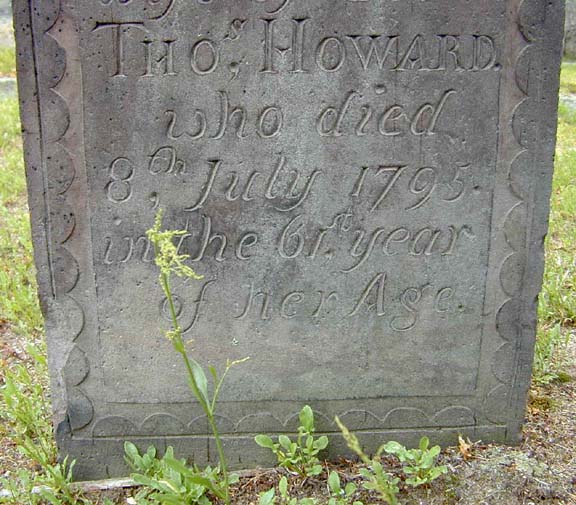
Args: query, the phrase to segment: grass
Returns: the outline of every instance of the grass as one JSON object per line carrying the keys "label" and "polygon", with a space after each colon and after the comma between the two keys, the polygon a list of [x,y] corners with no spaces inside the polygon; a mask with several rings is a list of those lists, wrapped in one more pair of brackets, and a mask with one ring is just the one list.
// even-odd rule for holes
{"label": "grass", "polygon": [[[576,243],[576,109],[561,101],[559,105],[559,116],[554,179],[549,231],[546,243],[546,265],[543,287],[539,302],[539,328],[536,349],[533,376],[535,384],[545,384],[565,377],[563,370],[566,366],[566,356],[564,351],[570,334],[576,325],[576,263],[575,259]],[[576,93],[576,63],[564,62],[562,66],[561,81],[561,94]]]}
{"label": "grass", "polygon": [[[576,288],[576,266],[574,260],[574,252],[576,248],[576,110],[570,108],[565,104],[560,104],[555,170],[553,189],[553,203],[551,207],[550,227],[546,245],[547,260],[543,291],[540,300],[540,321],[549,325],[559,324],[564,326],[576,324],[576,298],[573,293]],[[576,82],[576,73],[573,74]]]}
{"label": "grass", "polygon": [[[28,214],[17,102],[14,98],[0,99],[0,341],[4,346],[16,337],[27,342],[26,349],[1,353],[0,358],[0,382],[4,384],[0,398],[0,440],[0,451],[4,451],[6,439],[19,446],[27,460],[43,469],[39,471],[28,470],[25,464],[13,465],[11,477],[3,484],[7,490],[11,484],[17,493],[11,503],[39,503],[29,497],[29,491],[34,485],[45,484],[61,488],[57,494],[58,503],[74,503],[77,498],[66,494],[66,470],[55,463],[55,452],[51,431],[47,387],[47,373],[44,344],[37,341],[41,334],[42,320],[37,299]],[[576,269],[574,252],[576,248],[576,111],[561,103],[559,113],[558,140],[549,236],[546,241],[547,263],[539,311],[540,326],[537,343],[534,373],[534,383],[544,384],[561,378],[564,366],[563,349],[576,324]],[[562,68],[562,93],[576,93],[576,63],[565,63]],[[14,72],[13,53],[0,48],[0,75],[9,75]]]}
{"label": "grass", "polygon": [[2,259],[0,265],[0,328],[4,325],[9,325],[14,332],[21,335],[36,335],[42,327],[42,319],[40,314],[36,292],[35,274],[33,263],[29,221],[26,202],[26,194],[17,101],[13,99],[0,100],[0,255]]}
{"label": "grass", "polygon": [[[45,346],[41,338],[42,319],[37,299],[27,202],[17,99],[12,98],[0,99],[0,259],[0,341],[1,345],[0,379],[4,386],[0,389],[0,438],[2,442],[0,449],[5,452],[7,443],[17,446],[20,456],[16,453],[10,458],[3,457],[2,471],[6,478],[0,480],[0,485],[14,494],[8,503],[37,503],[36,498],[30,498],[32,487],[48,483],[61,488],[66,479],[63,466],[56,463],[56,450],[52,433]],[[42,469],[38,472],[33,470],[34,466]]]}
{"label": "grass", "polygon": [[14,49],[10,47],[0,47],[0,77],[16,77],[16,62]]}
{"label": "grass", "polygon": [[576,93],[576,61],[564,61],[562,64],[562,76],[561,80],[560,93],[563,95]]}

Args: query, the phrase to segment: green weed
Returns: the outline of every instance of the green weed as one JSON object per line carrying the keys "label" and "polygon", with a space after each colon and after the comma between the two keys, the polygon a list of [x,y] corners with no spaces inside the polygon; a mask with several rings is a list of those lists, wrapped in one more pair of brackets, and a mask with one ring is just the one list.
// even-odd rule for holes
{"label": "green weed", "polygon": [[418,449],[408,449],[397,442],[391,441],[381,446],[372,458],[364,452],[356,436],[347,429],[337,416],[335,421],[341,430],[349,448],[356,453],[366,466],[360,469],[360,473],[364,480],[363,487],[378,493],[385,502],[393,505],[397,503],[397,496],[400,490],[399,486],[400,478],[386,472],[381,461],[381,456],[384,452],[395,456],[402,465],[402,471],[406,477],[405,482],[412,487],[416,487],[428,484],[442,475],[448,473],[448,467],[437,465],[437,459],[440,452],[440,446],[429,447],[429,438],[423,437],[420,441]]}
{"label": "green weed", "polygon": [[276,455],[279,465],[287,470],[303,477],[319,475],[323,470],[317,455],[328,446],[328,439],[325,435],[315,439],[313,435],[315,431],[313,410],[308,406],[305,406],[299,414],[300,425],[298,429],[298,433],[296,442],[291,441],[286,435],[279,436],[278,443],[274,443],[272,439],[266,435],[257,435],[255,438],[256,443],[261,447],[269,449]]}
{"label": "green weed", "polygon": [[360,459],[366,466],[360,469],[360,473],[364,480],[363,486],[365,489],[374,491],[378,493],[383,501],[391,505],[396,505],[400,479],[386,472],[380,460],[380,456],[384,448],[384,446],[371,458],[364,452],[357,437],[347,429],[337,416],[336,422],[342,432],[344,438],[349,448],[357,454]]}
{"label": "green weed", "polygon": [[145,454],[140,455],[137,448],[131,442],[125,442],[126,461],[136,473],[131,476],[136,483],[143,486],[134,497],[139,505],[208,505],[212,503],[206,494],[209,489],[205,484],[204,480],[214,483],[220,480],[217,469],[209,467],[202,471],[197,468],[190,468],[186,466],[186,460],[176,460],[172,447],[168,447],[165,454],[161,459],[157,458],[155,447],[149,447]]}
{"label": "green weed", "polygon": [[[185,231],[166,230],[162,232],[162,210],[156,216],[154,227],[146,233],[154,247],[155,255],[155,262],[160,271],[159,281],[168,303],[172,325],[172,329],[165,334],[171,342],[173,347],[182,358],[187,369],[189,385],[193,393],[207,417],[216,445],[219,461],[219,471],[213,473],[214,480],[205,478],[202,484],[200,477],[194,477],[189,469],[187,477],[204,485],[227,505],[230,504],[230,489],[231,479],[228,473],[225,455],[215,417],[217,400],[226,376],[232,367],[245,361],[249,358],[237,361],[227,361],[223,375],[219,377],[215,367],[208,367],[213,380],[214,389],[211,398],[208,389],[208,379],[201,365],[188,354],[178,319],[171,287],[171,279],[173,275],[198,280],[203,278],[183,263],[188,259],[188,255],[179,255],[174,239],[186,233]],[[180,471],[184,474],[186,470],[185,466],[181,465]]]}
{"label": "green weed", "polygon": [[307,498],[299,499],[290,497],[287,478],[283,476],[280,481],[278,487],[279,496],[276,496],[275,488],[271,488],[267,491],[260,494],[259,505],[317,505],[319,501],[314,498]]}
{"label": "green weed", "polygon": [[[65,459],[61,464],[55,460],[57,455],[53,437],[49,400],[46,395],[46,387],[39,378],[47,376],[47,365],[44,351],[29,345],[27,351],[34,361],[34,377],[25,366],[21,364],[5,371],[4,384],[0,390],[0,417],[8,426],[11,439],[26,458],[36,464],[41,469],[38,474],[25,469],[18,470],[14,478],[0,479],[0,486],[8,490],[11,495],[3,502],[16,504],[27,503],[49,503],[55,505],[74,505],[88,502],[71,488],[73,463],[69,464]],[[37,492],[32,492],[35,487]]]}
{"label": "green weed", "polygon": [[363,502],[356,500],[352,501],[353,497],[357,490],[357,486],[352,482],[347,483],[343,489],[341,486],[341,482],[339,474],[335,471],[331,471],[329,475],[327,483],[330,494],[328,505],[347,505],[352,502],[353,505],[364,505]]}
{"label": "green weed", "polygon": [[428,437],[423,437],[420,441],[418,449],[408,449],[397,442],[393,441],[388,442],[383,447],[384,452],[396,456],[402,464],[402,468],[403,472],[407,477],[405,482],[412,487],[416,487],[428,484],[442,475],[448,473],[448,467],[436,464],[438,456],[441,450],[439,445],[429,448],[429,441]]}

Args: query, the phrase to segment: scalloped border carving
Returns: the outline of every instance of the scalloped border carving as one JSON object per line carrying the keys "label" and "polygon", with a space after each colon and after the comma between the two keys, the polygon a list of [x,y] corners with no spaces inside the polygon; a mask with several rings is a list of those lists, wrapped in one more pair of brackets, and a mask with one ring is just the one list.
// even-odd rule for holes
{"label": "scalloped border carving", "polygon": [[85,328],[85,312],[75,295],[81,275],[79,263],[74,254],[73,240],[82,238],[75,236],[78,228],[76,219],[78,200],[74,195],[75,185],[81,184],[77,176],[78,171],[71,151],[78,136],[78,124],[71,118],[70,105],[75,99],[74,84],[72,80],[75,70],[69,60],[65,45],[67,41],[66,36],[70,29],[71,20],[65,16],[61,0],[53,0],[51,7],[51,15],[44,19],[45,27],[42,39],[43,51],[49,52],[48,61],[56,63],[50,67],[42,67],[46,73],[43,82],[47,84],[43,116],[49,118],[51,127],[44,140],[45,157],[43,161],[48,183],[47,196],[50,210],[48,221],[51,255],[48,259],[52,273],[54,299],[51,308],[50,320],[56,320],[56,331],[64,333],[61,337],[67,348],[67,356],[61,373],[66,391],[67,406],[65,422],[69,427],[57,431],[73,432],[89,425],[94,417],[93,403],[81,387],[90,374],[90,363],[78,339]]}

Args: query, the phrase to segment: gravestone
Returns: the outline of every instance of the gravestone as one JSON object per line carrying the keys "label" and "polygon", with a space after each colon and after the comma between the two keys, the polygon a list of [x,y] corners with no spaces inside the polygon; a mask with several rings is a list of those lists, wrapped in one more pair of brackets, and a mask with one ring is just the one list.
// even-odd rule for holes
{"label": "gravestone", "polygon": [[484,441],[518,442],[530,377],[552,174],[563,8],[561,0],[427,0],[16,0],[14,7],[19,60],[20,94],[36,261],[48,339],[55,421],[60,452],[76,459],[77,479],[124,474],[122,442],[176,446],[178,454],[203,464],[215,452],[204,416],[188,390],[184,369],[163,333],[170,323],[146,233],[159,209],[165,209],[164,226],[187,231],[176,244],[203,281],[180,280],[174,284],[179,319],[198,361],[221,368],[226,359],[252,358],[232,372],[221,396],[219,424],[234,467],[274,463],[253,441],[254,434],[295,431],[300,407],[309,403],[316,413],[318,430],[331,436],[331,456],[347,452],[333,419],[336,414],[372,449],[392,438],[411,445],[426,433],[437,443],[453,444],[459,432]]}

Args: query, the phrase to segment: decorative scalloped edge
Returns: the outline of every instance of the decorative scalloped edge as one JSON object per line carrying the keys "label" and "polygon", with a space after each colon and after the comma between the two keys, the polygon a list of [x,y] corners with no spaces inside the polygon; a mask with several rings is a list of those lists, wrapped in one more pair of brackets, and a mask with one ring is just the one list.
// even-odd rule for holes
{"label": "decorative scalloped edge", "polygon": [[[70,78],[68,53],[59,37],[59,25],[65,22],[62,6],[62,0],[56,0],[53,7],[55,15],[52,23],[44,32],[42,41],[46,50],[51,49],[55,52],[51,61],[59,61],[56,51],[64,54],[62,67],[57,68],[48,91],[58,106],[54,106],[46,113],[54,123],[60,126],[53,137],[45,140],[45,151],[52,155],[43,160],[48,174],[49,186],[46,198],[53,198],[59,201],[57,208],[50,214],[49,226],[51,231],[52,247],[56,254],[51,258],[54,283],[55,302],[52,317],[71,319],[78,318],[78,324],[70,324],[64,337],[69,348],[65,364],[61,372],[66,393],[67,403],[66,418],[63,422],[69,427],[63,431],[75,431],[87,426],[94,420],[94,405],[80,387],[89,376],[90,364],[85,353],[77,341],[84,328],[85,315],[83,308],[74,295],[80,276],[79,263],[67,245],[74,237],[77,231],[76,210],[67,197],[77,180],[77,169],[67,146],[67,139],[76,135],[70,115],[70,104],[72,99],[66,95],[66,83]],[[72,315],[65,307],[74,306],[76,313]],[[55,154],[60,154],[53,163]],[[66,312],[56,316],[55,312]],[[63,432],[61,426],[58,431]]]}
{"label": "decorative scalloped edge", "polygon": [[523,269],[526,265],[526,244],[528,227],[529,195],[530,189],[527,185],[524,160],[531,157],[537,139],[526,133],[522,127],[530,122],[534,109],[530,95],[530,67],[541,30],[543,2],[536,0],[522,0],[516,15],[517,27],[526,44],[523,48],[519,49],[515,59],[514,72],[516,85],[522,96],[514,108],[510,124],[513,137],[517,144],[518,150],[511,160],[507,177],[510,194],[518,200],[507,212],[503,228],[506,243],[512,252],[502,261],[499,276],[501,288],[506,297],[496,314],[496,329],[502,344],[494,353],[491,370],[497,384],[488,391],[484,399],[484,413],[489,420],[495,423],[507,421],[510,417],[509,411],[511,395],[516,379],[515,375],[520,357],[518,343],[522,335],[521,322],[518,318],[523,301],[523,286],[524,280]]}
{"label": "decorative scalloped edge", "polygon": [[[372,421],[361,427],[358,422],[354,423],[356,430],[370,429],[435,428],[473,427],[477,424],[475,414],[470,408],[461,406],[445,407],[430,417],[422,409],[402,407],[392,409],[382,418],[369,411],[354,408],[343,412],[338,415],[346,425],[359,418]],[[145,418],[139,425],[122,416],[112,416],[97,420],[92,429],[92,437],[97,438],[117,437],[127,427],[126,434],[133,436],[160,436],[153,426],[161,425],[169,429],[161,435],[199,435],[206,434],[208,429],[207,418],[203,416],[196,417],[190,423],[185,423],[173,415],[165,413],[154,413]],[[260,412],[245,416],[238,421],[222,416],[216,416],[221,434],[240,434],[251,433],[255,431],[279,432],[296,431],[298,424],[298,413],[290,414],[283,421],[271,412]],[[334,420],[322,412],[314,411],[317,431],[326,432],[339,432]]]}

